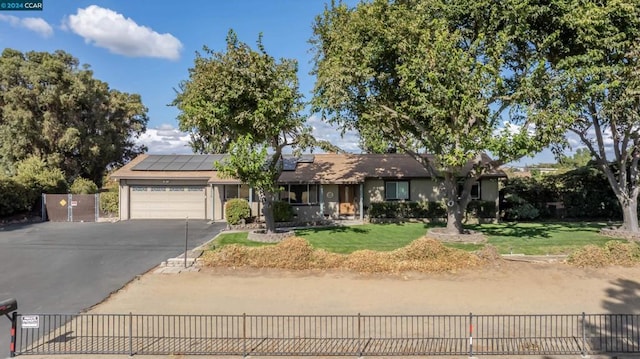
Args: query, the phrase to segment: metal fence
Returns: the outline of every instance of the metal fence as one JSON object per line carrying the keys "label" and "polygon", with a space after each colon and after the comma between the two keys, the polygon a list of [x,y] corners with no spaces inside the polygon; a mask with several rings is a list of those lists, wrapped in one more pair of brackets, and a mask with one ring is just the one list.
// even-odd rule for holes
{"label": "metal fence", "polygon": [[99,194],[42,194],[42,217],[43,221],[47,219],[54,222],[94,222],[98,221],[99,215]]}
{"label": "metal fence", "polygon": [[640,353],[640,315],[593,314],[563,315],[308,315],[188,315],[80,314],[69,315],[55,314],[23,315],[14,313],[12,320],[16,335],[12,337],[13,355],[39,354],[101,354],[154,355],[190,354],[256,356],[395,356],[440,355],[554,355],[610,353]]}

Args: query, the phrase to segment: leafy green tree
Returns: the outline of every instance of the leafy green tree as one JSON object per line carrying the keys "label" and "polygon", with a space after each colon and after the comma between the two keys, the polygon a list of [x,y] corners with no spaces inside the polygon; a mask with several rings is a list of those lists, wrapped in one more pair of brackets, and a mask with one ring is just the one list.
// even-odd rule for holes
{"label": "leafy green tree", "polygon": [[94,194],[99,192],[98,188],[96,184],[91,180],[79,177],[74,180],[70,187],[70,192],[73,194]]}
{"label": "leafy green tree", "polygon": [[277,60],[266,53],[260,36],[257,42],[257,50],[238,40],[237,35],[231,29],[226,40],[226,51],[216,52],[204,46],[204,54],[197,54],[194,67],[189,70],[189,79],[182,82],[173,104],[181,111],[178,117],[180,129],[191,134],[191,145],[194,151],[200,153],[229,153],[228,159],[215,164],[221,174],[238,179],[254,188],[262,202],[267,232],[276,231],[272,205],[279,188],[277,182],[282,170],[282,153],[285,148],[290,147],[296,152],[314,145],[328,146],[315,140],[301,113],[303,107],[302,96],[298,91],[297,62],[290,59]]}
{"label": "leafy green tree", "polygon": [[555,39],[555,45],[547,54],[546,72],[554,91],[553,95],[565,102],[563,114],[564,126],[579,138],[586,147],[600,170],[605,174],[622,210],[624,230],[639,232],[638,213],[640,142],[640,46],[640,0],[598,1],[556,0],[549,2],[548,12],[552,11],[554,20],[543,27],[541,33]]}
{"label": "leafy green tree", "polygon": [[[558,135],[555,127],[546,124],[553,123],[560,103],[536,85],[546,73],[540,70],[540,53],[535,51],[537,44],[521,43],[528,35],[519,22],[529,9],[516,0],[495,1],[489,0],[410,0],[402,1],[374,0],[350,8],[343,4],[332,3],[316,20],[311,42],[314,47],[316,65],[313,73],[317,76],[313,102],[314,108],[330,121],[348,129],[357,130],[363,138],[364,148],[375,151],[391,148],[413,155],[433,177],[441,180],[441,189],[447,199],[447,231],[460,233],[472,185],[482,174],[502,164],[539,151]],[[487,161],[482,154],[488,151],[494,156],[494,161]],[[461,179],[463,183],[461,192],[458,185]],[[505,126],[505,118],[511,123]]]}
{"label": "leafy green tree", "polygon": [[108,84],[94,78],[92,72],[87,65],[80,67],[78,60],[69,54],[60,50],[53,53],[31,51],[24,53],[11,49],[5,49],[0,57],[0,173],[15,174],[17,162],[32,156],[41,157],[47,165],[60,168],[68,178],[85,177],[100,185],[105,170],[111,166],[125,163],[146,149],[136,144],[135,139],[145,131],[148,119],[139,95],[120,92],[109,88]]}
{"label": "leafy green tree", "polygon": [[29,210],[36,204],[42,193],[67,193],[68,185],[63,172],[58,168],[48,165],[40,158],[36,156],[31,156],[16,163],[16,174],[13,178],[16,182],[28,189],[27,196],[27,203],[29,203]]}
{"label": "leafy green tree", "polygon": [[573,155],[569,156],[561,156],[559,161],[559,165],[563,167],[567,167],[572,169],[576,169],[582,167],[587,166],[590,161],[592,160],[592,156],[591,151],[586,148],[579,148]]}

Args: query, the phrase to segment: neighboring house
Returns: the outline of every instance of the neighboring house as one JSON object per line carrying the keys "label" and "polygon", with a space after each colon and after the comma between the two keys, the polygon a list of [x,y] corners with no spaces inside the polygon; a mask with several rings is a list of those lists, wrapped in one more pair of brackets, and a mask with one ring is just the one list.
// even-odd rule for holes
{"label": "neighboring house", "polygon": [[[419,162],[407,155],[401,154],[312,154],[299,157],[285,156],[283,170],[279,183],[283,189],[280,198],[291,203],[297,215],[297,219],[302,221],[323,219],[356,218],[364,219],[369,203],[387,201],[441,201],[443,197],[439,182],[431,177]],[[120,199],[120,219],[165,218],[180,218],[224,220],[224,203],[230,198],[245,198],[250,202],[253,215],[260,215],[260,202],[249,186],[233,179],[223,178],[213,168],[215,162],[223,159],[225,155],[144,155],[139,156],[110,176],[119,181]],[[495,202],[498,209],[498,179],[506,177],[502,171],[495,171],[484,175],[472,190],[472,198],[480,200]]]}

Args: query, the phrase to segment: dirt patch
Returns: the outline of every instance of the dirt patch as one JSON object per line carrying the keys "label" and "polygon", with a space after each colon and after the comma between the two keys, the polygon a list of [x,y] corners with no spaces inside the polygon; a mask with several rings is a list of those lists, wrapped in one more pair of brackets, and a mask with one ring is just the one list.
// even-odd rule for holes
{"label": "dirt patch", "polygon": [[493,266],[470,270],[456,270],[435,274],[408,272],[400,274],[360,274],[339,270],[290,270],[239,268],[208,268],[199,273],[161,274],[148,274],[133,282],[91,311],[98,313],[198,314],[427,314],[490,314],[581,313],[640,313],[640,268],[611,267],[599,269],[583,269],[561,264],[548,264],[513,262],[504,261]]}

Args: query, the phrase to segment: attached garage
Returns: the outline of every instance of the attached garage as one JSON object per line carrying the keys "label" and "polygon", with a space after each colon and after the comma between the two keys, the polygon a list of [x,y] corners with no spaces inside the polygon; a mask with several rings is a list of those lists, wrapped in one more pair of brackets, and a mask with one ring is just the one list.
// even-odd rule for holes
{"label": "attached garage", "polygon": [[206,205],[207,199],[205,186],[186,186],[174,185],[170,186],[162,185],[133,185],[129,187],[130,191],[130,218],[135,219],[164,219],[177,218],[206,219]]}

